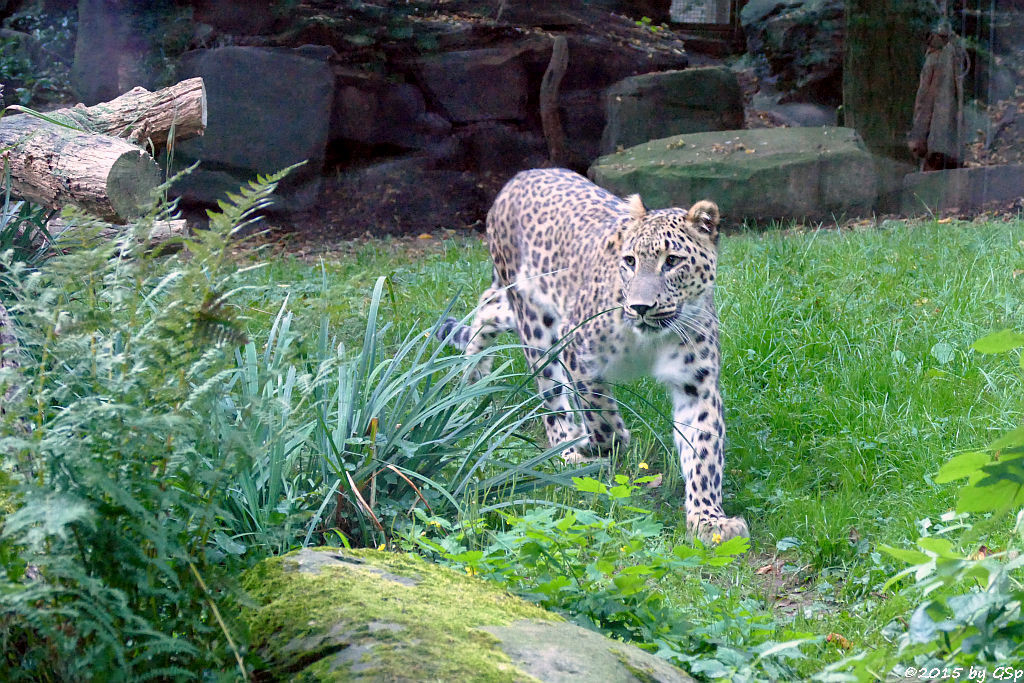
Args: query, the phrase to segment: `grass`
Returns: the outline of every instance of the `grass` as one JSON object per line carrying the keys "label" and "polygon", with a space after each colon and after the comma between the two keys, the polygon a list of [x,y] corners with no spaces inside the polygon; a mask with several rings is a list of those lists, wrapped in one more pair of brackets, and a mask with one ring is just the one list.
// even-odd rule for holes
{"label": "grass", "polygon": [[[746,515],[753,533],[751,561],[716,579],[732,587],[734,595],[749,597],[797,631],[841,634],[857,648],[880,646],[882,626],[908,609],[905,598],[880,596],[879,587],[896,570],[874,551],[879,544],[902,546],[919,536],[919,522],[953,508],[953,489],[932,484],[931,476],[952,453],[987,443],[995,433],[1019,422],[1021,386],[1015,360],[1000,356],[979,356],[968,349],[973,340],[995,329],[1019,327],[1024,299],[1017,276],[1024,270],[1024,222],[887,223],[877,230],[732,235],[722,238],[717,297],[722,325],[723,385],[728,425],[726,510]],[[253,325],[262,326],[286,296],[299,317],[329,315],[342,339],[359,340],[374,278],[388,273],[392,280],[382,318],[393,320],[396,340],[413,328],[425,330],[458,294],[457,315],[469,310],[490,276],[486,249],[477,237],[427,241],[381,241],[354,245],[338,259],[312,265],[284,255],[254,273]],[[683,527],[674,455],[660,444],[668,433],[669,405],[660,387],[648,380],[617,390],[620,399],[638,413],[630,420],[636,442],[616,468],[635,475],[641,460],[670,475],[648,502],[668,526]],[[843,652],[831,642],[822,646],[822,660],[837,659]],[[681,580],[673,589],[675,599],[686,600],[691,587]],[[756,570],[771,563],[770,581]]]}

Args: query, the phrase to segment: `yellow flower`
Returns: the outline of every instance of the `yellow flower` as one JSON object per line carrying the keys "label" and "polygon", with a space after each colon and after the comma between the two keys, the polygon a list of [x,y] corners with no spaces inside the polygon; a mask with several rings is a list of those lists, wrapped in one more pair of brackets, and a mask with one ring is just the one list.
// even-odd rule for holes
{"label": "yellow flower", "polygon": [[428,521],[428,525],[432,526],[441,527],[441,523],[440,522],[435,520]]}
{"label": "yellow flower", "polygon": [[377,548],[378,551],[384,551],[386,548],[386,544],[382,543]]}
{"label": "yellow flower", "polygon": [[712,536],[712,543],[716,545],[720,544],[722,540],[721,534],[719,533],[714,533]]}
{"label": "yellow flower", "polygon": [[639,464],[639,468],[643,470],[648,470],[649,468],[648,464],[645,462],[640,462]]}
{"label": "yellow flower", "polygon": [[473,567],[467,566],[466,565],[465,570],[468,576],[475,576],[477,572],[476,571]]}
{"label": "yellow flower", "polygon": [[624,546],[620,548],[620,552],[624,552],[623,553],[627,552],[627,548],[628,547]]}

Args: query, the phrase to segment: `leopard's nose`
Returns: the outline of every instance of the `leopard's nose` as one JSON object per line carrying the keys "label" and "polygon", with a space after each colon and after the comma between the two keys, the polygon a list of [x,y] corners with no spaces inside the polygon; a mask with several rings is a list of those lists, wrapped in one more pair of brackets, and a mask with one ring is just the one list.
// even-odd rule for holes
{"label": "leopard's nose", "polygon": [[638,317],[643,318],[646,313],[653,307],[645,304],[632,304],[628,306]]}

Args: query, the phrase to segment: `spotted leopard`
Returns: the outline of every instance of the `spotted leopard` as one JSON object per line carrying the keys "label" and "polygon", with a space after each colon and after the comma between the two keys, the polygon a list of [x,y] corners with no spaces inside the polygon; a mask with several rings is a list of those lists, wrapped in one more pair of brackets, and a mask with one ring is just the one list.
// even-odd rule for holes
{"label": "spotted leopard", "polygon": [[[673,404],[674,438],[685,479],[685,508],[688,529],[706,541],[750,535],[744,518],[725,516],[722,504],[724,418],[718,383],[720,362],[717,315],[712,295],[716,272],[719,211],[714,203],[702,200],[689,209],[646,210],[638,194],[622,200],[565,168],[519,172],[500,192],[487,216],[487,238],[493,262],[492,285],[483,294],[471,326],[449,317],[438,329],[438,336],[473,355],[490,346],[503,331],[517,331],[532,367],[539,368],[538,386],[548,411],[544,419],[549,443],[578,442],[563,455],[570,462],[601,455],[617,445],[627,446],[630,438],[608,384],[650,375],[669,389]],[[489,360],[485,356],[477,372],[489,371]]]}

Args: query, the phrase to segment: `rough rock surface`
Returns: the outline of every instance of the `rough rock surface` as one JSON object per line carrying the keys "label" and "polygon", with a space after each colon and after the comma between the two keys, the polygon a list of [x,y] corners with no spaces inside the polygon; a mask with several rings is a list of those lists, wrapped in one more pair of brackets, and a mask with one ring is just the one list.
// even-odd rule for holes
{"label": "rough rock surface", "polygon": [[746,220],[796,219],[828,220],[869,214],[874,204],[878,185],[874,163],[856,132],[846,128],[822,127],[818,128],[777,128],[691,134],[656,140],[597,160],[588,173],[594,182],[618,194],[640,193],[648,207],[688,206],[704,197],[719,204],[724,220],[735,225]]}
{"label": "rough rock surface", "polygon": [[1020,199],[1024,185],[1024,165],[999,165],[908,174],[903,179],[902,213],[909,215],[925,215],[940,211],[959,212],[972,212],[991,207],[1000,207]]}
{"label": "rough rock surface", "polygon": [[755,55],[765,55],[772,75],[778,78],[778,90],[790,93],[788,99],[837,106],[841,103],[843,44],[845,33],[844,0],[750,0],[741,11],[741,22],[747,37],[748,53]]}
{"label": "rough rock surface", "polygon": [[693,681],[688,675],[647,652],[564,622],[561,618],[514,597],[490,583],[435,566],[413,556],[381,552],[324,548],[300,550],[259,564],[243,577],[243,585],[260,605],[243,615],[251,630],[254,649],[266,664],[257,674],[260,680],[387,680],[594,681],[621,683]]}
{"label": "rough rock surface", "polygon": [[526,118],[529,93],[527,75],[519,58],[520,50],[512,46],[508,47],[447,52],[425,58],[419,61],[417,70],[420,74],[421,86],[451,122],[464,123],[488,120],[520,120]]}
{"label": "rough rock surface", "polygon": [[249,47],[227,47],[189,52],[182,59],[180,74],[182,78],[202,76],[206,85],[209,123],[204,136],[180,143],[175,153],[176,166],[180,168],[199,160],[201,167],[174,186],[187,200],[213,203],[260,173],[270,173],[306,159],[306,165],[292,173],[280,186],[276,208],[286,211],[301,211],[314,205],[318,196],[334,93],[334,76],[326,60],[331,51],[269,49]]}
{"label": "rough rock surface", "polygon": [[738,129],[743,127],[744,111],[743,98],[739,83],[734,73],[725,67],[709,67],[646,74],[626,78],[612,85],[606,92],[606,123],[602,138],[601,149],[603,154],[610,154],[620,147],[630,147],[652,140],[680,134]]}

